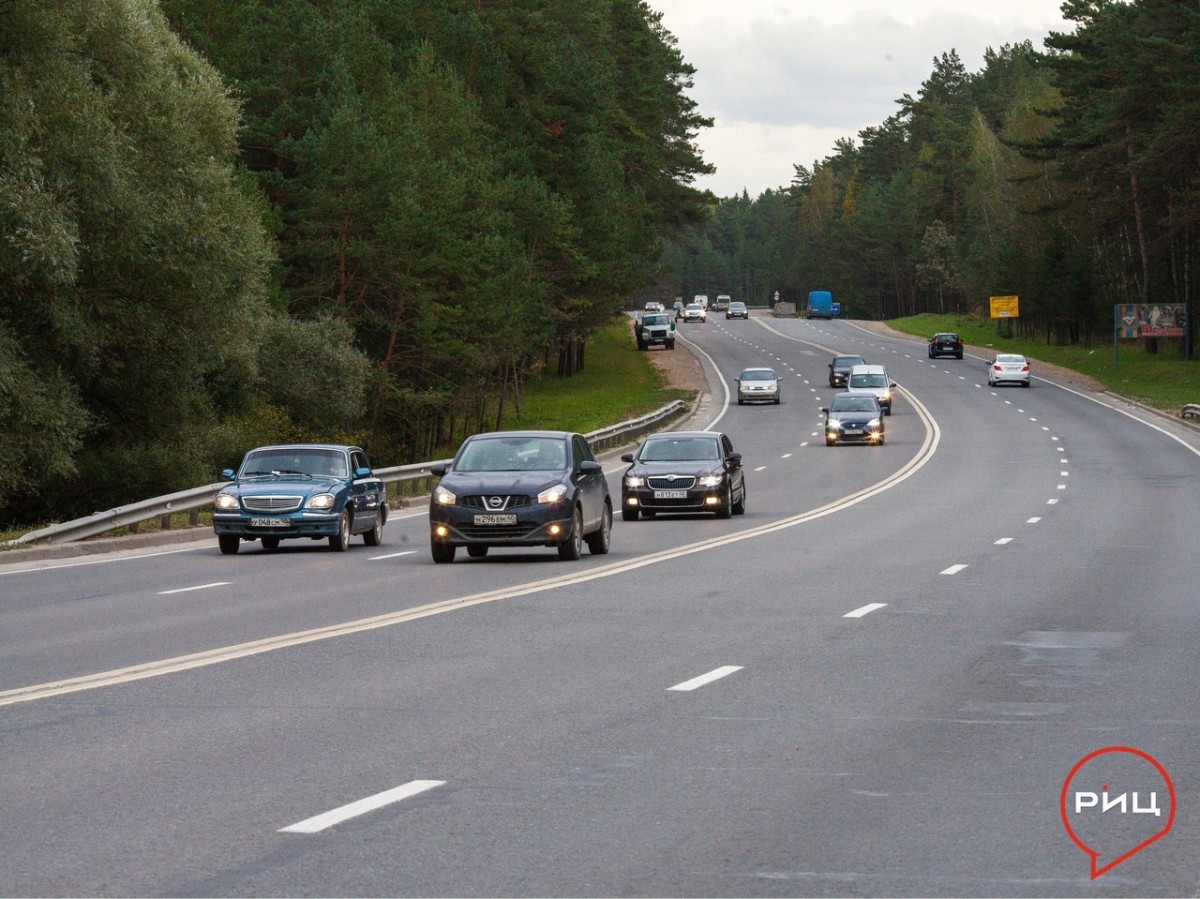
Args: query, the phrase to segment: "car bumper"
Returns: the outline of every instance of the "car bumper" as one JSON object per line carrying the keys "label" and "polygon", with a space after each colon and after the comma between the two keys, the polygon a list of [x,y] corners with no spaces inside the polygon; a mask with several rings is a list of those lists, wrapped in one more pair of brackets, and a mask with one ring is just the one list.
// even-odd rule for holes
{"label": "car bumper", "polygon": [[550,546],[560,544],[571,536],[573,524],[573,506],[567,502],[552,506],[524,507],[514,512],[497,514],[512,516],[498,522],[494,514],[470,507],[433,506],[430,512],[431,537],[437,543],[449,546]]}
{"label": "car bumper", "polygon": [[651,488],[623,488],[622,497],[622,508],[627,509],[636,509],[658,513],[706,513],[718,512],[724,509],[726,498],[723,486],[712,488],[695,488],[684,491],[667,491],[683,493],[682,497],[663,497],[654,495],[665,491],[656,491]]}
{"label": "car bumper", "polygon": [[737,398],[740,402],[769,402],[773,403],[777,401],[780,395],[778,390],[773,391],[758,391],[746,392],[738,391]]}
{"label": "car bumper", "polygon": [[[340,531],[340,512],[295,512],[283,514],[214,513],[213,522],[215,535],[235,536],[245,539],[257,539],[265,536],[282,539],[295,538],[314,538],[336,536]],[[253,522],[274,522],[269,526]]]}
{"label": "car bumper", "polygon": [[841,443],[876,444],[882,442],[885,432],[881,429],[861,430],[857,433],[850,433],[845,429],[836,431],[826,430],[826,440]]}

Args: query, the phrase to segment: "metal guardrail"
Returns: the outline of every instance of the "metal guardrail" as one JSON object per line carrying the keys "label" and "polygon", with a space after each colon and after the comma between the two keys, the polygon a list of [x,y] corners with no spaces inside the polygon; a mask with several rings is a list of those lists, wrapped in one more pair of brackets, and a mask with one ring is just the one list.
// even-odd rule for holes
{"label": "metal guardrail", "polygon": [[1181,417],[1185,419],[1190,419],[1194,420],[1200,417],[1200,404],[1190,403],[1184,405],[1181,412]]}
{"label": "metal guardrail", "polygon": [[[228,482],[224,481],[142,501],[26,533],[6,545],[20,545],[43,541],[50,543],[65,543],[89,538],[123,527],[135,532],[140,523],[159,518],[163,530],[170,530],[172,514],[189,511],[189,526],[198,526],[200,510],[212,504],[216,495]],[[594,450],[602,450],[624,444],[687,410],[687,404],[680,400],[675,401],[647,415],[585,434]],[[395,498],[400,491],[390,489],[391,485],[412,485],[413,495],[430,492],[435,478],[429,467],[447,459],[378,469],[374,472],[389,488],[389,498]]]}

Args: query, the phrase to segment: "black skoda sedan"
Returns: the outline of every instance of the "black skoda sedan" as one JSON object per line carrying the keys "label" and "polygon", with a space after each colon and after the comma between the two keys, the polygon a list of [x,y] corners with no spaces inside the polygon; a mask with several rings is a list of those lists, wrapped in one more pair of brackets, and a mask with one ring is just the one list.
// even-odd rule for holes
{"label": "black skoda sedan", "polygon": [[622,460],[631,464],[622,480],[622,520],[635,520],[640,516],[651,518],[660,513],[687,513],[710,512],[723,519],[745,511],[746,489],[741,454],[735,453],[728,435],[714,431],[688,432],[657,433],[646,438],[636,454],[624,454]]}
{"label": "black skoda sedan", "polygon": [[460,545],[474,558],[485,557],[491,547],[553,546],[562,560],[579,560],[585,542],[593,555],[609,552],[613,512],[606,478],[587,441],[581,434],[553,431],[504,431],[475,434],[463,443],[452,462],[432,465],[431,472],[441,478],[430,501],[431,553],[435,563],[451,563]]}

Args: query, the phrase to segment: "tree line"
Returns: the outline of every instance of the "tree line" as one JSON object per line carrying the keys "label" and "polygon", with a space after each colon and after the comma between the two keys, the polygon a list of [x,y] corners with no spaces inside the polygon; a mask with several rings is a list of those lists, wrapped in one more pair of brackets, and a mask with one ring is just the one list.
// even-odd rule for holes
{"label": "tree line", "polygon": [[708,123],[687,95],[693,72],[655,12],[637,0],[0,0],[0,519],[27,524],[82,514],[205,482],[254,444],[290,440],[356,441],[387,465],[424,458],[473,429],[494,425],[529,376],[546,368],[569,377],[584,363],[586,338],[623,308],[624,298],[654,278],[662,241],[703,220],[714,198],[693,186],[695,176],[709,172],[693,140]]}
{"label": "tree line", "polygon": [[893,116],[838,143],[831,155],[809,167],[797,164],[792,184],[752,199],[747,195],[721,200],[711,218],[668,247],[667,266],[684,293],[720,290],[767,303],[777,289],[784,299],[802,303],[809,289],[830,289],[853,316],[877,318],[957,311],[986,315],[989,296],[1019,295],[1021,331],[1059,343],[1110,339],[1114,303],[1166,303],[1194,309],[1200,230],[1200,77],[1200,7],[1181,0],[1066,0],[1061,9],[1072,30],[1050,33],[1041,52],[1027,42],[986,52],[981,71],[969,73],[954,50],[941,54],[915,96],[903,95]]}

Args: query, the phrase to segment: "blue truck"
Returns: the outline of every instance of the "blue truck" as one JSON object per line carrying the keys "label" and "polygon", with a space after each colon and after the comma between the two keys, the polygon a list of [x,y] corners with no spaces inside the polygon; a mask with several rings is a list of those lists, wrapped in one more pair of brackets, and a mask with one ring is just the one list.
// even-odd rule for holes
{"label": "blue truck", "polygon": [[810,319],[817,318],[832,319],[838,312],[837,305],[833,301],[831,291],[814,290],[809,292],[805,318]]}

